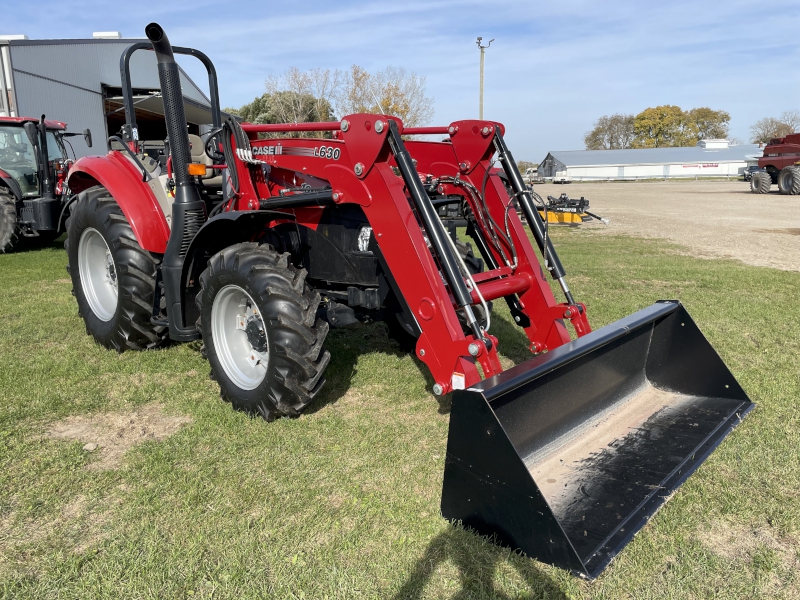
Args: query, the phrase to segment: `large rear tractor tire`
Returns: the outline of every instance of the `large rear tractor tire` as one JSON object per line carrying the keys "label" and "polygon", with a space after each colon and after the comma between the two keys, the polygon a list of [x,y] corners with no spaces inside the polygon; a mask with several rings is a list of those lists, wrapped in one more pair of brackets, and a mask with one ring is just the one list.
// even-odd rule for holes
{"label": "large rear tractor tire", "polygon": [[68,267],[79,312],[85,323],[88,334],[104,347],[122,352],[128,349],[139,350],[159,346],[167,340],[168,331],[166,327],[152,325],[150,321],[156,284],[157,260],[139,245],[127,220],[117,203],[104,187],[96,186],[82,192],[74,204],[66,224],[68,235],[65,245],[68,257]]}
{"label": "large rear tractor tire", "polygon": [[778,185],[780,193],[784,195],[795,195],[800,194],[800,167],[792,165],[783,168],[778,175]]}
{"label": "large rear tractor tire", "polygon": [[769,193],[772,184],[772,180],[770,174],[766,172],[755,172],[752,176],[750,184],[751,184],[751,192],[757,194],[765,194]]}
{"label": "large rear tractor tire", "polygon": [[330,353],[322,347],[330,326],[316,315],[321,297],[305,283],[306,270],[293,267],[287,254],[280,254],[267,244],[241,243],[229,247],[212,256],[200,277],[201,290],[195,299],[200,315],[197,325],[203,338],[212,376],[219,383],[221,396],[235,408],[271,421],[282,416],[295,417],[310,404],[324,384],[324,371],[330,360]]}
{"label": "large rear tractor tire", "polygon": [[16,200],[14,196],[4,188],[0,187],[0,253],[9,253],[14,251],[18,246],[20,239],[20,233],[18,227],[18,217],[16,207]]}

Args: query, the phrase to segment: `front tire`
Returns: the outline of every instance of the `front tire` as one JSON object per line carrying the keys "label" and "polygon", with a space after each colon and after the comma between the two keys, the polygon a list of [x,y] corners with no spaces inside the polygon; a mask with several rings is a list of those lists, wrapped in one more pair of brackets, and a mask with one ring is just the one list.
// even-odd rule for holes
{"label": "front tire", "polygon": [[770,174],[766,172],[755,172],[752,176],[750,184],[751,186],[751,192],[757,194],[765,194],[769,193],[772,182]]}
{"label": "front tire", "polygon": [[9,191],[4,188],[0,187],[0,253],[9,253],[14,251],[17,247],[20,240],[20,233],[18,227],[18,218],[16,206],[16,199]]}
{"label": "front tire", "polygon": [[73,206],[66,224],[68,235],[65,245],[68,256],[68,267],[79,312],[85,323],[88,334],[104,347],[122,352],[129,349],[139,350],[158,346],[166,342],[168,331],[166,327],[152,325],[150,321],[156,284],[157,260],[139,245],[127,220],[117,203],[103,187],[95,186],[81,193]]}
{"label": "front tire", "polygon": [[330,360],[330,353],[322,347],[330,326],[316,316],[321,297],[305,283],[306,269],[297,269],[290,263],[288,254],[279,254],[270,245],[253,243],[240,243],[222,250],[213,256],[200,277],[201,290],[195,299],[199,310],[198,328],[203,338],[212,376],[219,384],[221,397],[238,410],[261,416],[268,421],[284,416],[295,417],[310,404],[324,384],[324,371]]}

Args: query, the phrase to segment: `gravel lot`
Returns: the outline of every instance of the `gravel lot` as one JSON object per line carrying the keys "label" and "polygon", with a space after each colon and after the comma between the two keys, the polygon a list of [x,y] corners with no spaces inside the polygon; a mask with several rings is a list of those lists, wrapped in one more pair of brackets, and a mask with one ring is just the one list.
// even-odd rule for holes
{"label": "gravel lot", "polygon": [[776,185],[769,195],[750,194],[749,184],[741,181],[671,181],[658,182],[543,184],[534,187],[539,194],[557,196],[564,191],[571,197],[585,196],[590,202],[590,211],[611,220],[610,226],[592,224],[591,228],[613,234],[621,233],[643,237],[668,239],[689,248],[697,256],[709,258],[731,257],[752,265],[763,266],[792,271],[800,271],[800,197],[779,195]]}

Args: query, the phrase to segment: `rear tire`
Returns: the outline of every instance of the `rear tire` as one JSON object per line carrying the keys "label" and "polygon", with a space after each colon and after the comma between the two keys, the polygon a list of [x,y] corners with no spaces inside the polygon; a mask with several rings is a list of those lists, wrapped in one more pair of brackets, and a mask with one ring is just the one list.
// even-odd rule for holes
{"label": "rear tire", "polygon": [[770,174],[766,172],[756,172],[752,174],[751,183],[751,192],[757,194],[765,194],[769,193],[772,182]]}
{"label": "rear tire", "polygon": [[289,260],[289,254],[280,254],[270,246],[249,242],[228,247],[212,256],[200,277],[201,290],[195,300],[201,316],[196,324],[203,338],[212,376],[219,384],[221,397],[235,408],[271,421],[282,416],[296,417],[311,403],[325,382],[324,371],[330,360],[330,353],[322,347],[330,326],[316,316],[321,297],[305,283],[306,271],[294,267]]}
{"label": "rear tire", "polygon": [[20,240],[20,236],[18,226],[18,218],[16,206],[16,200],[14,196],[4,188],[0,187],[0,253],[9,253],[14,251],[18,246]]}
{"label": "rear tire", "polygon": [[784,195],[796,195],[800,193],[800,168],[793,165],[782,168],[778,176],[778,185],[780,193]]}
{"label": "rear tire", "polygon": [[66,224],[68,235],[65,245],[68,257],[68,269],[73,283],[73,293],[77,299],[79,313],[85,322],[87,333],[103,346],[121,352],[128,349],[140,350],[159,346],[167,340],[168,331],[166,327],[152,325],[150,321],[155,290],[157,260],[139,245],[127,220],[116,202],[102,186],[95,186],[81,193],[72,207],[71,214]]}

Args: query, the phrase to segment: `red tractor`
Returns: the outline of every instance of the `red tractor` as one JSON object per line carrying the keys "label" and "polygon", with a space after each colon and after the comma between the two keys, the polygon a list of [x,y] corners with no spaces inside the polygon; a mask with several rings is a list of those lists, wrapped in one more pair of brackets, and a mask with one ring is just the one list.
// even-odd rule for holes
{"label": "red tractor", "polygon": [[[585,306],[572,297],[561,261],[504,139],[504,126],[493,121],[463,120],[441,127],[408,128],[395,116],[353,113],[336,122],[256,125],[221,119],[214,66],[204,54],[189,48],[171,47],[162,28],[154,23],[145,27],[150,43],[132,44],[122,56],[122,78],[127,110],[122,149],[77,161],[68,180],[77,195],[68,223],[68,261],[76,299],[88,333],[101,344],[118,352],[201,338],[222,396],[238,409],[270,419],[298,416],[321,391],[330,357],[324,345],[329,329],[362,320],[385,321],[391,334],[406,342],[432,373],[434,395],[453,393],[441,513],[536,557],[588,577],[597,575],[754,405],[678,301],[663,301],[594,332],[590,327]],[[133,52],[152,49],[157,57],[168,135],[167,152],[160,161],[145,157],[138,137],[127,67]],[[175,53],[196,56],[208,69],[213,121],[204,141],[188,137]],[[502,298],[529,341],[532,359],[504,371],[497,355],[501,341],[491,333],[491,303]],[[446,230],[434,206],[462,202],[467,228],[480,256]],[[223,196],[204,193],[207,170],[224,175]],[[289,133],[318,131],[320,138],[259,138],[260,132]],[[556,279],[566,301],[556,301],[544,273]],[[445,135],[445,141],[407,141],[402,136]],[[513,205],[517,200],[532,233],[533,245]]]}
{"label": "red tractor", "polygon": [[76,135],[85,135],[87,143],[91,148],[91,133],[86,129],[82,134],[65,132],[66,124],[58,121],[45,120],[44,114],[40,119],[25,117],[0,117],[0,252],[6,253],[15,250],[23,240],[41,243],[50,243],[64,231],[62,213],[69,195],[66,179],[70,163],[64,144],[65,138]]}
{"label": "red tractor", "polygon": [[766,170],[762,172],[755,172],[751,179],[751,189],[753,193],[765,194],[769,192],[772,184],[777,184],[781,194],[792,195],[800,195],[800,133],[794,133],[781,138],[773,138],[764,149],[763,155],[758,162],[758,166]]}

